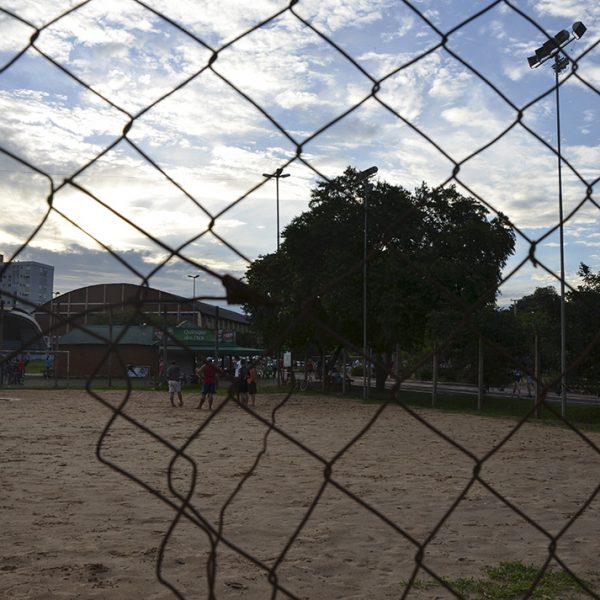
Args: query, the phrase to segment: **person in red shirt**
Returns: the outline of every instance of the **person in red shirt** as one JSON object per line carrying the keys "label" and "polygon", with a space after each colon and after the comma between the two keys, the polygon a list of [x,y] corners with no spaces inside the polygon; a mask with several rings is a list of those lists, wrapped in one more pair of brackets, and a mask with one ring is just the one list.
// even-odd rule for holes
{"label": "person in red shirt", "polygon": [[196,409],[201,409],[205,401],[208,400],[208,406],[210,411],[212,408],[214,395],[216,392],[216,386],[218,370],[214,364],[212,358],[207,358],[205,362],[198,371],[198,374],[202,381],[202,391],[200,401]]}
{"label": "person in red shirt", "polygon": [[248,368],[247,375],[248,394],[250,398],[251,406],[254,407],[255,405],[255,398],[257,391],[257,373],[255,363],[251,361]]}

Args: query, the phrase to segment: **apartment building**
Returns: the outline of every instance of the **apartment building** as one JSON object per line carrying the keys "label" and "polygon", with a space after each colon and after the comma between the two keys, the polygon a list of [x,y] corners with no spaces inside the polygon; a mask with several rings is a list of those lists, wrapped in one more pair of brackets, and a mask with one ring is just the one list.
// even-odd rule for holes
{"label": "apartment building", "polygon": [[34,261],[17,261],[9,263],[4,263],[4,257],[0,254],[0,298],[6,307],[18,308],[29,313],[33,312],[36,308],[52,299],[54,278],[54,267]]}

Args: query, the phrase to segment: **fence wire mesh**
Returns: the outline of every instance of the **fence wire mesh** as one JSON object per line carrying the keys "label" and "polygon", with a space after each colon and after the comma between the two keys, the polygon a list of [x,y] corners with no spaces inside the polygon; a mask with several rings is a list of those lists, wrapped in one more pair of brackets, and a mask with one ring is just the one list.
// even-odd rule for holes
{"label": "fence wire mesh", "polygon": [[[494,81],[494,77],[475,66],[474,56],[462,56],[452,45],[454,38],[495,10],[510,11],[537,29],[541,40],[552,36],[514,2],[499,0],[488,4],[450,28],[440,28],[418,2],[397,2],[435,35],[437,41],[382,75],[372,75],[358,58],[351,55],[323,29],[301,14],[299,0],[282,6],[221,45],[170,16],[169,5],[132,0],[128,6],[173,28],[195,47],[197,68],[149,102],[111,93],[110,83],[91,83],[65,57],[51,51],[43,43],[58,27],[72,27],[74,17],[99,0],[88,0],[74,5],[42,25],[16,8],[0,7],[6,25],[20,28],[30,36],[0,69],[0,82],[33,55],[45,59],[48,69],[58,69],[79,89],[95,96],[98,103],[118,113],[125,122],[121,132],[69,175],[59,180],[45,167],[27,159],[0,141],[0,152],[26,171],[44,178],[48,189],[46,212],[9,260],[8,265],[24,254],[51,218],[60,218],[90,237],[144,287],[173,259],[178,259],[222,284],[227,301],[256,307],[267,300],[255,289],[206,263],[190,258],[187,249],[200,238],[210,238],[229,249],[240,260],[250,265],[247,251],[217,231],[219,223],[263,186],[272,185],[264,178],[216,212],[152,156],[152,148],[132,132],[142,119],[188,86],[215,77],[221,94],[234,94],[247,111],[260,113],[296,150],[278,168],[302,165],[322,181],[329,180],[307,149],[314,141],[327,135],[330,143],[355,113],[368,103],[375,103],[449,162],[448,175],[442,186],[455,183],[496,214],[494,202],[471,188],[464,169],[517,128],[538,140],[586,190],[577,205],[541,237],[536,240],[510,222],[521,242],[529,245],[529,254],[502,279],[501,286],[528,264],[536,266],[560,282],[561,274],[539,257],[538,247],[585,207],[600,208],[593,194],[598,178],[578,169],[578,165],[559,155],[558,148],[526,122],[527,111],[557,91],[553,84],[523,106],[515,102]],[[535,414],[541,404],[565,424],[597,458],[600,450],[590,437],[570,423],[545,396],[557,382],[539,382],[540,394],[537,404],[498,441],[494,441],[485,452],[474,454],[466,443],[438,427],[423,413],[397,400],[397,392],[410,373],[392,372],[395,382],[386,399],[360,427],[355,436],[328,458],[295,434],[294,429],[277,421],[296,392],[293,386],[268,417],[244,408],[263,435],[250,468],[240,473],[233,492],[220,507],[218,520],[211,519],[196,503],[196,494],[205,468],[191,450],[194,443],[206,435],[223,409],[237,402],[232,387],[225,401],[184,440],[173,441],[127,410],[132,390],[130,386],[117,405],[93,388],[99,372],[109,353],[122,363],[117,340],[107,340],[107,351],[87,383],[88,394],[112,413],[97,441],[97,459],[156,497],[172,511],[172,520],[160,543],[156,568],[157,579],[178,599],[189,595],[164,568],[165,555],[181,523],[186,521],[203,532],[211,547],[203,566],[206,597],[216,598],[220,551],[223,547],[256,566],[270,584],[271,597],[304,598],[303,590],[291,588],[279,574],[328,489],[335,488],[369,516],[381,521],[400,543],[413,547],[415,568],[395,596],[406,598],[419,589],[419,577],[427,573],[452,597],[463,598],[460,589],[428,563],[427,552],[436,542],[437,536],[476,485],[480,485],[545,539],[548,553],[526,595],[531,598],[551,564],[557,564],[579,584],[579,592],[595,599],[600,596],[561,555],[561,540],[596,499],[600,488],[597,466],[591,470],[592,489],[556,531],[549,531],[535,515],[486,481],[486,466]],[[389,410],[400,411],[442,441],[446,452],[455,451],[469,459],[473,473],[425,537],[415,537],[409,529],[375,506],[336,476],[336,468],[379,425]],[[281,19],[293,20],[295,29],[312,32],[354,76],[369,82],[370,92],[349,103],[347,108],[310,132],[291,131],[270,108],[263,106],[219,63],[228,50],[260,42],[260,33]],[[415,120],[388,101],[383,91],[393,78],[442,50],[487,87],[512,115],[512,119],[497,135],[461,158],[452,154]],[[316,493],[308,500],[305,512],[276,556],[266,560],[235,541],[235,536],[223,530],[227,510],[243,491],[277,436],[314,461],[323,474]],[[85,175],[97,168],[112,150],[124,146],[152,172],[179,191],[210,224],[183,243],[172,244],[114,204],[104,200],[85,183]],[[155,245],[165,256],[150,274],[143,274],[123,255],[54,202],[58,193],[67,189],[76,190],[94,204],[102,207]],[[163,485],[156,485],[109,456],[105,450],[112,433],[125,423],[158,442],[171,457]],[[462,315],[452,333],[438,343],[444,348],[459,332],[472,331],[487,345],[506,355],[508,351],[474,325],[471,319],[488,295],[469,305],[421,266],[408,262],[403,268],[417,270],[426,285],[440,289],[447,301]],[[286,324],[290,330],[309,321],[318,330],[326,331],[359,356],[363,350],[310,311],[314,296],[306,294],[306,310]],[[597,97],[599,92],[580,63],[600,43],[597,39],[582,56],[570,52],[571,69],[558,85],[574,80]],[[570,356],[567,371],[589,354],[598,343],[599,330],[582,355]],[[364,268],[362,256],[339,272],[342,279]],[[182,492],[175,473],[185,468],[189,469],[189,486]],[[84,328],[73,316],[56,324]],[[432,354],[425,354],[409,371],[432,361]],[[130,305],[138,317],[143,309],[141,297]],[[281,349],[276,344],[264,352],[272,356]],[[166,63],[175,48],[163,48]],[[335,282],[318,293],[331,293]],[[397,222],[388,224],[392,229],[405,216],[399,213]],[[371,589],[368,597],[379,597],[377,589]],[[368,218],[379,219],[374,210]]]}

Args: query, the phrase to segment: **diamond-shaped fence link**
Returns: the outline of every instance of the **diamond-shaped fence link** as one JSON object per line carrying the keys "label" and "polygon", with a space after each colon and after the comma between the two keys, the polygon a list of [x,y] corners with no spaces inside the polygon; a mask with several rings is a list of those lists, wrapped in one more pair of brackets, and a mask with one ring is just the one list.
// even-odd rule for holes
{"label": "diamond-shaped fence link", "polygon": [[[536,249],[585,205],[599,207],[592,194],[597,181],[578,170],[578,165],[559,155],[557,149],[523,120],[527,110],[556,91],[554,85],[525,105],[517,104],[474,64],[473,57],[460,55],[452,46],[451,39],[495,9],[511,11],[538,29],[541,36],[552,37],[521,9],[509,0],[492,2],[450,29],[439,29],[418,3],[398,2],[436,36],[436,42],[379,77],[369,73],[361,63],[298,10],[302,2],[292,1],[219,46],[197,29],[185,28],[169,11],[138,0],[130,3],[140,18],[158,19],[186,39],[163,52],[167,64],[170,52],[193,52],[196,68],[148,103],[141,89],[137,98],[112,92],[110,83],[75,69],[76,61],[65,60],[58,45],[46,44],[55,28],[72,27],[80,13],[100,0],[87,0],[71,7],[41,26],[15,8],[0,7],[5,23],[28,32],[29,38],[0,68],[0,82],[33,56],[47,60],[47,68],[59,70],[76,90],[95,98],[96,102],[110,108],[107,119],[117,115],[125,121],[121,132],[60,181],[41,162],[25,158],[0,140],[0,152],[26,170],[42,178],[47,186],[47,210],[7,264],[18,259],[52,218],[61,218],[97,244],[144,286],[174,257],[222,283],[227,301],[254,306],[266,301],[259,293],[237,279],[188,256],[187,248],[203,237],[225,246],[244,263],[250,263],[245,251],[217,231],[217,225],[270,180],[264,179],[217,211],[198,199],[198,194],[156,161],[144,139],[132,134],[136,125],[186,87],[203,83],[225,98],[235,97],[244,110],[261,114],[296,150],[279,168],[301,163],[321,180],[327,180],[306,149],[315,141],[328,135],[331,139],[365,103],[374,102],[394,121],[403,124],[451,165],[443,185],[457,184],[497,215],[493,202],[470,188],[468,179],[462,176],[465,166],[519,128],[561,159],[563,165],[587,190],[576,207],[537,241],[511,223],[518,237],[530,247],[529,255],[504,278],[503,284],[528,263],[538,266],[560,282],[561,275],[540,260]],[[561,540],[596,499],[600,486],[597,469],[590,472],[591,490],[566,519],[559,532],[550,532],[535,515],[486,480],[486,468],[512,441],[541,404],[561,418],[554,406],[546,402],[547,387],[541,386],[538,405],[478,455],[451,432],[441,430],[420,412],[396,400],[398,390],[408,375],[392,373],[395,383],[387,399],[362,422],[351,440],[341,445],[330,459],[320,452],[317,445],[298,438],[282,416],[297,387],[291,389],[268,417],[242,407],[260,432],[251,467],[240,473],[233,490],[219,508],[217,520],[202,511],[194,499],[200,482],[200,465],[191,447],[207,434],[226,406],[237,403],[232,387],[226,400],[183,441],[174,442],[128,410],[131,387],[117,405],[92,387],[109,354],[121,362],[117,339],[104,340],[108,349],[87,383],[88,394],[112,413],[97,442],[97,459],[161,500],[172,512],[172,521],[158,548],[157,578],[177,598],[188,597],[179,583],[164,570],[164,559],[182,521],[201,531],[210,545],[202,564],[206,598],[216,598],[221,552],[226,551],[254,565],[268,581],[273,598],[301,598],[306,596],[280,577],[282,565],[294,553],[310,521],[330,489],[339,491],[370,519],[379,520],[398,541],[413,548],[415,565],[403,588],[395,590],[393,597],[408,597],[419,588],[419,578],[427,574],[448,592],[449,597],[464,597],[459,587],[440,574],[426,556],[457,511],[463,510],[470,494],[478,484],[498,501],[498,511],[510,511],[537,532],[549,550],[526,596],[532,596],[551,564],[557,564],[577,582],[580,594],[596,598],[600,596],[561,556]],[[275,112],[262,105],[230,75],[230,67],[219,65],[225,52],[254,42],[258,35],[282,18],[294,21],[294,27],[315,35],[340,64],[368,83],[371,90],[310,132],[293,131],[282,123]],[[361,444],[376,431],[391,409],[404,415],[414,427],[420,427],[444,446],[442,452],[455,453],[469,461],[471,471],[462,490],[454,497],[425,536],[418,536],[384,509],[373,505],[367,496],[343,481],[349,458],[360,460]],[[495,137],[460,159],[447,152],[434,137],[386,99],[384,92],[390,80],[442,49],[506,105],[513,117]],[[229,507],[239,498],[276,440],[283,440],[321,472],[316,491],[305,501],[303,514],[275,556],[266,559],[239,542],[224,526]],[[85,175],[101,167],[103,160],[116,148],[126,149],[132,164],[145,163],[149,177],[157,176],[179,191],[210,224],[183,243],[172,244],[133,217],[103,199],[86,184]],[[153,243],[166,257],[149,275],[144,275],[120,253],[55,203],[57,193],[73,189],[107,211]],[[105,452],[108,440],[125,424],[158,443],[172,457],[161,486],[137,473]],[[456,333],[475,330],[475,335],[500,353],[508,353],[474,326],[471,318],[486,299],[469,306],[426,271],[408,261],[403,267],[418,271],[425,285],[435,287],[462,316],[451,335],[438,343],[442,349]],[[363,352],[308,310],[301,315],[359,355]],[[559,85],[572,78],[597,96],[598,92],[572,54],[572,69]],[[600,450],[591,438],[564,419],[564,423],[596,459]],[[340,279],[363,268],[363,257],[341,269]],[[185,469],[189,476],[183,493],[176,475]],[[142,296],[130,304],[138,315],[144,309]],[[67,320],[70,325],[85,330],[78,315]],[[585,355],[572,357],[567,368],[584,359]],[[600,335],[599,331],[585,352],[591,352]],[[371,589],[368,597],[385,597],[376,589]],[[20,348],[2,359],[4,363],[24,349]],[[431,363],[432,354],[421,357],[421,364]],[[288,323],[290,330],[300,323],[296,317]],[[271,356],[280,349],[274,347],[265,351]],[[320,293],[330,294],[336,282]],[[110,73],[118,79],[118,64]],[[374,211],[368,217],[378,219]]]}

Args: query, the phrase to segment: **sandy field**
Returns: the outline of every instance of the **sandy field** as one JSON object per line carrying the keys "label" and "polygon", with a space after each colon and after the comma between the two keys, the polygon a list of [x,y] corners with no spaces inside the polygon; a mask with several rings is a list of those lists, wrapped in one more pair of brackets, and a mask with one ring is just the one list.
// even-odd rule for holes
{"label": "sandy field", "polygon": [[[481,577],[483,568],[511,560],[544,565],[552,538],[557,538],[556,556],[576,575],[600,587],[600,503],[594,495],[600,482],[600,435],[581,436],[568,429],[528,423],[515,430],[516,422],[423,410],[413,414],[397,406],[382,407],[345,399],[310,396],[293,397],[283,403],[284,395],[259,396],[254,414],[221,399],[217,411],[195,410],[197,399],[188,394],[183,408],[171,408],[165,392],[98,392],[98,399],[81,391],[45,391],[0,389],[1,518],[0,527],[0,599],[40,599],[165,600],[175,598],[265,599],[269,598],[334,599],[457,598],[442,586],[426,586],[436,578]],[[124,401],[123,414],[110,423],[112,409]],[[118,471],[97,460],[97,445],[101,456]]]}

